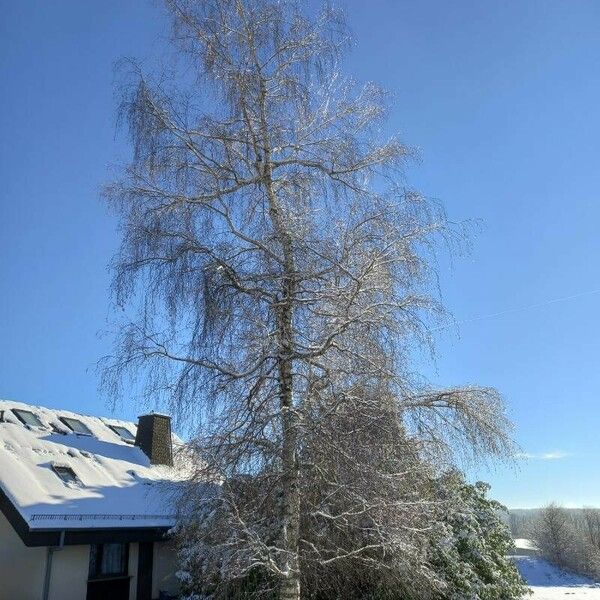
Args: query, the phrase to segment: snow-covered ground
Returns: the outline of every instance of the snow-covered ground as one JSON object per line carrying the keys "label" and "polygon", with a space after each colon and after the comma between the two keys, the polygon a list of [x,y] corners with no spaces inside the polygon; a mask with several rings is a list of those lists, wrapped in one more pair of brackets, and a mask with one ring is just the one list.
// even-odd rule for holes
{"label": "snow-covered ground", "polygon": [[523,538],[518,538],[514,540],[515,547],[517,551],[517,554],[527,554],[531,552],[537,552],[536,546],[531,540]]}
{"label": "snow-covered ground", "polygon": [[588,578],[566,572],[550,564],[535,554],[535,547],[527,540],[514,540],[517,547],[517,554],[513,558],[521,574],[533,591],[532,600],[539,600],[592,600],[600,600],[600,583],[596,583]]}

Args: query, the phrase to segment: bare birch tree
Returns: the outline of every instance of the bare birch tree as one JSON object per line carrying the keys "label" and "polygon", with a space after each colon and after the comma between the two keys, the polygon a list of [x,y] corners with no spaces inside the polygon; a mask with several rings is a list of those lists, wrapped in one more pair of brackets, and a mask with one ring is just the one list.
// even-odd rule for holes
{"label": "bare birch tree", "polygon": [[547,559],[558,566],[570,568],[573,566],[575,533],[574,524],[566,509],[554,503],[552,503],[541,509],[533,529],[533,536],[537,546]]}
{"label": "bare birch tree", "polygon": [[[218,569],[233,580],[259,567],[270,577],[282,600],[300,599],[303,571],[341,561],[363,561],[374,566],[390,550],[407,562],[419,554],[417,535],[426,525],[419,487],[428,478],[403,441],[406,430],[422,453],[434,449],[438,457],[457,449],[500,456],[510,448],[502,402],[494,390],[474,387],[432,391],[409,368],[413,348],[429,343],[427,324],[442,310],[435,300],[434,250],[443,241],[452,245],[459,234],[448,224],[442,208],[404,185],[403,169],[412,152],[396,138],[383,135],[387,96],[376,85],[359,86],[342,75],[338,64],[350,40],[341,14],[328,8],[310,17],[292,0],[167,0],[178,62],[173,68],[152,76],[131,61],[123,91],[122,113],[132,138],[133,158],[106,193],[121,220],[123,242],[115,263],[115,299],[120,307],[137,307],[136,317],[122,325],[114,356],[108,358],[104,381],[117,393],[124,376],[143,375],[149,397],[169,401],[179,414],[200,424],[198,478],[224,481],[218,500],[225,541],[199,524],[197,532],[229,553]],[[301,534],[303,521],[311,521],[338,530],[338,538]],[[348,544],[352,527],[367,533],[368,544]],[[197,513],[216,516],[209,497]],[[394,521],[388,518],[391,507],[401,508]],[[406,447],[404,457],[387,453]],[[385,440],[376,452],[372,442]]]}

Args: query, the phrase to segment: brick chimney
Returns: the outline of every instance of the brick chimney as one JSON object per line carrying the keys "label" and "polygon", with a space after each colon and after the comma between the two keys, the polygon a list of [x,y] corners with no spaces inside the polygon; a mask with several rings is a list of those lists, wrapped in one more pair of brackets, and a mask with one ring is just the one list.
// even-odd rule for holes
{"label": "brick chimney", "polygon": [[170,416],[154,413],[150,414],[139,416],[135,445],[141,448],[144,453],[149,457],[151,464],[173,466],[173,460],[171,422]]}

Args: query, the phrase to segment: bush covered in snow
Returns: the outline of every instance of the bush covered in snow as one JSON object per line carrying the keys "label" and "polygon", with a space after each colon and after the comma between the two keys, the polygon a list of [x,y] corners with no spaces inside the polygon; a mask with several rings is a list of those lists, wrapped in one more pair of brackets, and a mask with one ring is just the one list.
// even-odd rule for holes
{"label": "bush covered in snow", "polygon": [[[411,535],[398,536],[396,551],[385,554],[379,546],[371,548],[367,527],[357,525],[340,531],[334,522],[317,518],[303,522],[302,538],[308,554],[316,545],[346,548],[348,556],[332,561],[312,562],[313,568],[304,572],[302,597],[311,600],[327,600],[342,597],[347,600],[514,600],[527,596],[528,590],[513,563],[506,556],[512,546],[512,538],[500,515],[504,507],[487,497],[489,486],[481,482],[470,486],[457,471],[429,480],[428,489],[418,501],[421,513],[414,512],[412,522],[406,522],[406,528],[419,530]],[[254,488],[262,483],[260,478],[242,478],[234,484],[225,484],[221,494],[205,497],[199,503],[202,508],[192,520],[178,527],[181,567],[179,575],[188,600],[242,600],[257,598],[276,599],[276,581],[261,564],[257,554],[256,566],[247,568],[251,563],[249,536],[254,534],[268,541],[269,530],[276,531],[271,520],[272,510],[265,505],[260,530],[243,529],[244,515],[232,508],[239,505],[243,496],[246,504],[259,496]],[[388,519],[408,517],[400,512],[386,515]],[[319,490],[306,491],[314,496]],[[407,545],[403,556],[402,544]]]}

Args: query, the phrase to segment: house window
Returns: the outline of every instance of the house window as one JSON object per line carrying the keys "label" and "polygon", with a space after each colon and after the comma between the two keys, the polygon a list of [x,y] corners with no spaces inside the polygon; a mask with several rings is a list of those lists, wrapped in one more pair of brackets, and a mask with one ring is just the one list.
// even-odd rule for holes
{"label": "house window", "polygon": [[76,419],[65,417],[59,417],[60,421],[62,422],[74,432],[80,434],[88,435],[92,435],[92,433],[86,425],[80,421]]}
{"label": "house window", "polygon": [[135,441],[135,437],[126,427],[114,425],[109,425],[110,429],[120,436],[123,440],[130,441]]}
{"label": "house window", "polygon": [[90,550],[89,573],[89,578],[93,579],[107,577],[112,577],[127,576],[128,572],[128,544],[122,543],[106,543],[92,545]]}
{"label": "house window", "polygon": [[58,465],[54,465],[53,468],[54,472],[58,475],[61,480],[66,483],[78,483],[79,481],[74,471],[70,467]]}
{"label": "house window", "polygon": [[12,411],[15,415],[23,424],[38,427],[43,427],[43,424],[39,418],[33,412],[26,410],[16,409],[12,409]]}

